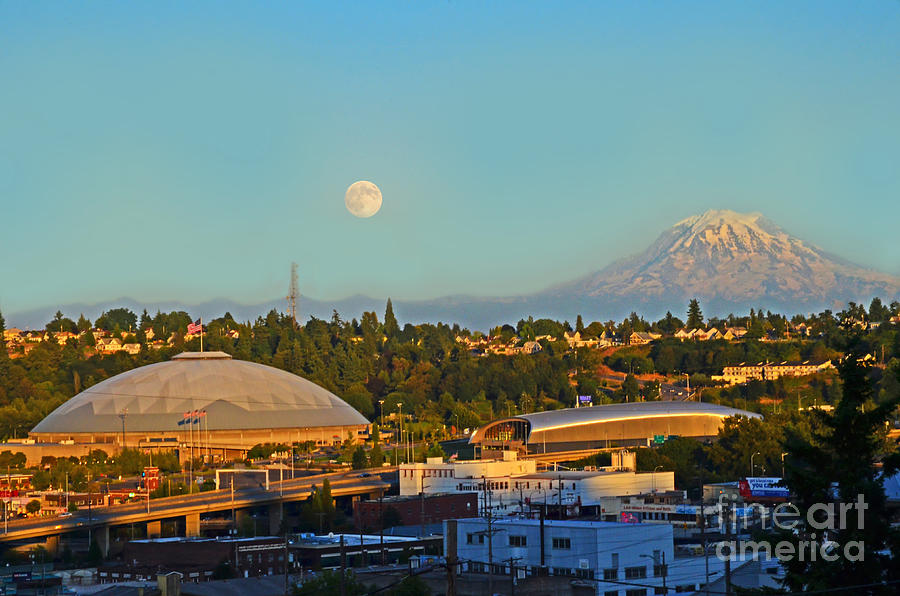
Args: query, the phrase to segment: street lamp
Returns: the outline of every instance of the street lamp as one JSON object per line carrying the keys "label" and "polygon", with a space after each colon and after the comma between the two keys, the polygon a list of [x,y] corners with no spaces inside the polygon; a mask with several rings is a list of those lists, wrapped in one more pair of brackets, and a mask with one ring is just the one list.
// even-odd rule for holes
{"label": "street lamp", "polygon": [[757,455],[761,455],[761,453],[757,451],[752,455],[751,456],[751,474],[749,475],[753,476],[754,474],[754,469],[753,458]]}
{"label": "street lamp", "polygon": [[651,477],[652,483],[652,492],[654,493],[656,492],[655,481],[655,477],[657,470],[658,470],[664,467],[661,465],[657,465],[654,469],[653,473]]}

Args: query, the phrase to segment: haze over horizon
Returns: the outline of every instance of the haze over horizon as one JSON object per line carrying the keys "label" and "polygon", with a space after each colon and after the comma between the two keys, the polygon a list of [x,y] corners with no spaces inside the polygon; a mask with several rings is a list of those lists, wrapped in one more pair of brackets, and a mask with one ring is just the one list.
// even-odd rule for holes
{"label": "haze over horizon", "polygon": [[[252,305],[286,294],[290,261],[299,262],[301,293],[327,301],[357,294],[419,300],[451,295],[520,296],[571,281],[645,249],[659,234],[683,219],[713,209],[759,212],[802,240],[871,269],[900,276],[900,244],[894,235],[900,216],[900,118],[900,4],[857,6],[811,3],[757,4],[620,5],[388,5],[248,7],[237,3],[132,5],[0,4],[0,75],[12,84],[0,96],[0,198],[3,210],[0,310],[8,314],[56,304],[97,303],[125,296],[141,301],[198,303],[221,297]],[[383,191],[383,208],[370,219],[355,219],[344,207],[344,191],[356,180],[371,180]]]}

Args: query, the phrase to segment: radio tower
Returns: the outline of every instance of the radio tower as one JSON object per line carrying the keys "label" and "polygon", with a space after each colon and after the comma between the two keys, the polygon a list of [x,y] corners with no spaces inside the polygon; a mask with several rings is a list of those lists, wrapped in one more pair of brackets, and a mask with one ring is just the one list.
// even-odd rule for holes
{"label": "radio tower", "polygon": [[290,315],[293,321],[294,326],[297,327],[297,303],[300,296],[298,286],[298,281],[297,264],[292,262],[291,267],[291,279],[289,293],[286,298],[288,302],[290,311]]}

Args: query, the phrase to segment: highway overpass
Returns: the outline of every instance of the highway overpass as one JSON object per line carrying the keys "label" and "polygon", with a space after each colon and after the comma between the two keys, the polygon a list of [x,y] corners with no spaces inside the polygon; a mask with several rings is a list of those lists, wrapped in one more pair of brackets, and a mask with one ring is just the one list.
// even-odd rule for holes
{"label": "highway overpass", "polygon": [[201,515],[235,511],[268,505],[270,530],[276,533],[281,524],[283,502],[304,501],[328,479],[333,497],[360,496],[377,497],[385,492],[390,485],[378,475],[393,470],[385,468],[379,470],[328,473],[271,483],[269,487],[224,489],[193,494],[77,511],[67,517],[41,517],[10,521],[0,537],[0,543],[10,543],[38,539],[52,539],[63,534],[91,530],[105,557],[109,551],[109,527],[138,523],[147,523],[147,536],[159,536],[163,520],[184,518],[186,536],[199,535]]}

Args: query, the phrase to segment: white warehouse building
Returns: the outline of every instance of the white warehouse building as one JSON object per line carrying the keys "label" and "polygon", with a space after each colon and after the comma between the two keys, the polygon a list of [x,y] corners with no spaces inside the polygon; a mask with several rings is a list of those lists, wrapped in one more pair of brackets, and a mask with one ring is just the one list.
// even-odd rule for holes
{"label": "white warehouse building", "polygon": [[[482,517],[445,522],[445,536],[456,523],[456,554],[466,572],[487,573],[490,565],[493,575],[510,575],[509,560],[516,561],[515,577],[543,574],[542,567],[548,574],[594,581],[599,595],[625,594],[627,587],[649,586],[662,588],[668,565],[674,559],[672,526],[666,525],[627,524],[608,522],[546,520],[543,525],[537,520],[511,519],[494,520],[489,531],[487,520]],[[445,539],[445,556],[449,556],[450,541]],[[488,549],[488,536],[492,536],[492,543]]]}

